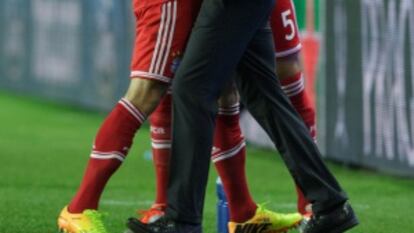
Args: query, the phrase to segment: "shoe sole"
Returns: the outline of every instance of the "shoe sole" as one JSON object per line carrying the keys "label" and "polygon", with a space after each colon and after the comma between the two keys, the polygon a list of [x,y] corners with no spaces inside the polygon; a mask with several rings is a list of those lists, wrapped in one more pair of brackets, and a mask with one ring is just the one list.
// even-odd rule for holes
{"label": "shoe sole", "polygon": [[58,222],[58,227],[59,233],[72,233],[74,232],[68,229],[69,227],[70,229],[69,225],[70,225],[68,220],[67,219],[60,216],[59,215]]}
{"label": "shoe sole", "polygon": [[148,230],[139,224],[134,222],[128,221],[127,225],[128,229],[123,233],[150,233],[152,232]]}
{"label": "shoe sole", "polygon": [[359,222],[357,218],[352,218],[338,227],[337,227],[329,232],[327,233],[342,233],[354,227],[359,224]]}
{"label": "shoe sole", "polygon": [[[128,221],[127,224],[127,228],[129,228],[125,230],[124,233],[152,233],[154,232],[146,228],[144,223],[132,221]],[[186,233],[202,233],[202,230],[194,229],[196,230],[187,231]]]}

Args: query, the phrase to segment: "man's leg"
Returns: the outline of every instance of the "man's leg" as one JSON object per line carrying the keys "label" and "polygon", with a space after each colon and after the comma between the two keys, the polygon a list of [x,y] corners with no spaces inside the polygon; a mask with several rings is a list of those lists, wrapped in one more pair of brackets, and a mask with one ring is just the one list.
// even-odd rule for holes
{"label": "man's leg", "polygon": [[153,158],[155,168],[156,178],[156,196],[154,204],[157,205],[165,206],[167,202],[167,198],[166,197],[168,180],[169,168],[170,153],[171,143],[171,123],[172,119],[171,100],[171,94],[167,94],[157,108],[153,113],[150,118],[151,135]]}
{"label": "man's leg", "polygon": [[[230,20],[236,18],[241,25],[248,26],[248,22],[243,22],[243,18],[237,18],[237,12],[247,6],[239,3],[233,8],[228,0],[225,4],[212,5],[204,3],[187,49],[187,53],[173,88],[174,98],[173,155],[187,160],[185,164],[177,164],[173,157],[171,169],[169,204],[167,215],[178,221],[198,223],[200,221],[208,164],[204,159],[203,151],[208,150],[211,146],[211,131],[216,107],[213,102],[226,81],[226,77],[234,64],[224,55],[229,54],[234,55],[238,59],[236,45],[243,45],[243,39],[236,38],[241,35],[249,35],[247,29],[245,33],[234,31],[239,24],[235,23]],[[265,46],[272,44],[268,29],[254,32],[242,62],[243,72],[247,73],[246,77],[251,76],[247,81],[242,82],[241,89],[247,104],[256,119],[260,122],[281,152],[292,175],[305,194],[308,199],[314,203],[315,219],[323,214],[341,206],[347,199],[335,179],[321,160],[319,152],[306,127],[284,94],[274,74],[273,53],[270,46]],[[344,219],[337,219],[351,227],[354,223],[355,217],[351,214]],[[233,10],[237,10],[226,17],[227,21],[220,21],[220,17]],[[320,228],[325,230],[326,222],[315,223]],[[228,31],[218,37],[214,37],[224,28]],[[185,148],[179,139],[183,141],[192,148]],[[195,51],[205,51],[204,54],[196,54]],[[253,6],[249,6],[250,13],[254,12]],[[216,24],[213,31],[209,26]],[[220,7],[227,9],[220,12]],[[222,52],[217,57],[217,51]],[[229,27],[232,22],[234,27]],[[180,195],[171,196],[175,193]]]}
{"label": "man's leg", "polygon": [[345,203],[348,198],[323,162],[319,152],[307,128],[283,91],[279,82],[271,72],[274,65],[270,62],[256,62],[260,61],[268,61],[269,59],[260,60],[257,58],[269,58],[273,56],[263,45],[263,40],[254,38],[251,42],[250,49],[246,52],[238,69],[240,77],[237,81],[242,101],[258,122],[265,130],[275,144],[282,156],[291,174],[307,198],[313,204],[312,208],[314,215],[304,229],[304,233],[313,233],[324,232],[331,233],[342,232],[356,225],[358,222],[350,206]]}
{"label": "man's leg", "polygon": [[279,82],[271,71],[274,66],[271,62],[265,63],[256,63],[258,57],[273,57],[273,54],[264,47],[262,40],[253,40],[250,47],[255,49],[249,49],[242,60],[238,70],[240,77],[237,81],[241,97],[243,102],[253,116],[265,130],[275,144],[276,147],[282,155],[292,175],[305,194],[314,205],[314,212],[326,210],[334,206],[344,203],[347,199],[337,182],[328,170],[320,158],[320,154],[307,129],[299,115],[294,109],[282,89]]}
{"label": "man's leg", "polygon": [[[315,113],[314,109],[308,99],[304,89],[304,82],[302,74],[302,65],[300,57],[301,44],[296,23],[295,10],[292,0],[278,0],[272,12],[271,19],[271,24],[275,46],[276,68],[277,77],[282,81],[282,88],[289,98],[296,110],[301,116],[313,136],[316,140]],[[238,104],[239,100],[238,95],[236,90],[226,90],[220,98],[218,116],[216,122],[216,127],[214,141],[214,146],[220,145],[221,141],[227,142],[227,149],[233,149],[232,146],[237,146],[239,142],[235,138],[233,144],[229,140],[235,137],[230,132],[237,132],[238,127],[238,121],[233,121],[239,114],[228,114],[227,112],[232,110],[233,104]],[[233,203],[229,203],[231,215],[234,216],[232,221],[236,221],[242,219],[246,215],[253,212],[248,198],[245,198],[236,191],[238,198],[233,199],[237,204],[237,200],[247,199],[244,212],[243,209],[231,208]],[[298,211],[304,214],[308,214],[310,210],[309,202],[305,198],[301,191],[297,186],[298,200]],[[238,150],[239,155],[229,158],[241,161],[244,157],[244,146],[242,150]],[[229,132],[222,130],[219,132],[221,128],[229,127],[233,125],[234,129]],[[217,140],[217,135],[228,135],[226,140]],[[233,193],[232,190],[245,190],[242,188],[238,187],[236,188],[230,188],[226,193]],[[226,166],[216,166],[220,163],[215,163],[216,167],[223,167],[222,171],[227,171]],[[237,180],[233,182],[229,179],[224,179],[224,182],[228,180],[230,184],[237,182]],[[232,169],[238,169],[245,166],[233,166]],[[223,152],[214,148],[213,152],[219,153]],[[227,172],[231,176],[236,172]],[[227,122],[237,122],[237,124],[230,124]],[[286,25],[286,21],[293,22]],[[227,111],[221,111],[225,107]],[[228,161],[224,160],[223,163]],[[226,115],[221,113],[227,113]]]}
{"label": "man's leg", "polygon": [[63,209],[59,217],[58,222],[59,228],[69,233],[90,232],[103,232],[104,227],[96,211],[98,206],[101,195],[110,177],[115,173],[126,157],[133,141],[134,135],[146,118],[154,109],[165,92],[167,85],[157,81],[141,79],[132,79],[130,87],[125,97],[121,99],[107,117],[101,126],[97,134],[87,167],[79,189],[67,208]]}
{"label": "man's leg", "polygon": [[[143,78],[154,79],[164,82],[170,82],[176,71],[179,65],[194,22],[199,10],[201,4],[201,0],[167,0],[163,1],[141,0],[134,0],[133,3],[137,20],[137,40],[142,42],[137,44],[133,54],[141,54],[141,59],[133,59],[132,66],[133,66],[132,75],[141,75]],[[141,219],[144,223],[153,220],[162,215],[165,208],[166,200],[166,190],[169,170],[171,119],[171,94],[169,89],[167,94],[150,117],[152,149],[157,183],[155,203],[148,211],[144,211]],[[147,54],[152,56],[143,56]]]}
{"label": "man's leg", "polygon": [[165,85],[156,81],[141,79],[133,79],[125,98],[121,99],[105,120],[100,128],[96,137],[94,145],[83,180],[79,189],[72,201],[68,207],[69,212],[76,213],[80,213],[87,209],[97,209],[100,196],[106,183],[112,175],[122,163],[132,145],[132,141],[135,133],[150,113],[154,110],[166,89]]}
{"label": "man's leg", "polygon": [[[109,163],[101,169],[107,171],[111,174],[116,170],[124,156],[131,146],[134,133],[146,118],[155,108],[164,94],[171,79],[171,75],[170,71],[165,69],[166,63],[170,58],[169,54],[171,47],[166,46],[167,42],[159,42],[172,32],[169,28],[164,27],[165,21],[172,23],[176,23],[172,21],[173,3],[165,4],[159,4],[149,7],[134,1],[134,13],[136,17],[136,31],[134,48],[131,63],[131,81],[124,99],[123,98],[110,114],[103,124],[97,135],[94,150],[93,156],[88,167],[96,167],[95,164]],[[108,180],[110,175],[103,175],[91,169],[87,169],[85,178],[79,191],[69,206],[69,210],[75,212],[80,212],[84,209],[96,209],[99,197],[105,183],[88,181],[88,177],[100,177],[104,180]],[[115,156],[110,156],[112,152],[116,152],[118,160],[117,163],[111,161]],[[91,190],[85,187],[93,187],[97,190]],[[134,116],[137,122],[133,123]],[[99,160],[96,163],[93,159]],[[149,37],[154,40],[148,40]],[[105,155],[107,159],[103,159]]]}
{"label": "man's leg", "polygon": [[167,191],[169,172],[170,153],[171,143],[171,123],[172,119],[171,106],[171,93],[167,93],[154,112],[150,115],[150,123],[152,147],[152,156],[154,165],[156,182],[156,191],[155,189],[156,196],[154,202],[150,208],[141,212],[140,221],[144,223],[149,223],[154,221],[163,216],[164,214],[167,202]]}
{"label": "man's leg", "polygon": [[212,144],[213,131],[218,98],[224,86],[228,84],[237,65],[251,39],[256,33],[259,28],[265,25],[273,5],[273,0],[258,1],[246,0],[232,0],[228,1],[216,0],[204,1],[188,44],[184,57],[173,84],[173,137],[170,179],[168,193],[168,199],[167,216],[177,221],[196,224],[200,224],[202,218],[205,190],[209,166],[209,161]]}
{"label": "man's leg", "polygon": [[[316,128],[316,117],[315,110],[305,90],[305,86],[300,56],[302,56],[300,52],[287,56],[276,58],[276,73],[281,83],[282,89],[292,104],[295,109],[299,114],[307,127],[314,141],[317,139]],[[298,196],[297,203],[297,207],[299,212],[305,215],[309,215],[311,212],[311,206],[309,201],[305,198],[303,193],[298,186],[296,186],[297,196]]]}
{"label": "man's leg", "polygon": [[[134,11],[137,21],[135,42],[131,67],[131,81],[125,97],[121,99],[105,120],[96,136],[94,146],[81,186],[68,207],[63,210],[58,220],[59,228],[71,233],[86,232],[102,232],[103,227],[95,226],[98,221],[94,221],[95,217],[100,215],[93,214],[88,217],[86,213],[95,213],[98,207],[99,199],[108,180],[121,164],[130,149],[135,134],[148,115],[152,113],[166,91],[172,76],[170,66],[172,61],[171,50],[179,47],[183,48],[186,42],[172,44],[168,38],[172,37],[174,31],[172,26],[175,22],[174,13],[176,6],[176,1],[165,3],[161,2],[157,4],[145,5],[134,1]],[[168,21],[169,27],[161,26]]]}
{"label": "man's leg", "polygon": [[253,229],[261,229],[265,227],[267,231],[272,231],[276,232],[285,231],[296,225],[302,220],[302,216],[298,213],[288,214],[280,214],[266,209],[262,206],[256,204],[251,195],[248,187],[245,168],[246,156],[245,140],[240,127],[239,120],[240,116],[239,101],[239,96],[236,88],[233,84],[223,92],[219,100],[219,105],[214,136],[214,146],[212,152],[212,160],[219,175],[222,181],[227,198],[230,215],[230,220],[228,224],[229,233],[240,232],[248,232]]}

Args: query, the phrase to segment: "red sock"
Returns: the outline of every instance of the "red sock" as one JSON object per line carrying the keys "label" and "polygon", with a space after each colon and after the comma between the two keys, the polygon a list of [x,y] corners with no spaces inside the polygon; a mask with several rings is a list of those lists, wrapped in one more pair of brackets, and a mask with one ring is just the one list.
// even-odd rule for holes
{"label": "red sock", "polygon": [[316,117],[315,110],[305,90],[304,81],[303,77],[302,72],[296,74],[281,81],[282,88],[287,96],[288,96],[291,102],[296,110],[300,115],[309,129],[313,139],[316,140]]}
{"label": "red sock", "polygon": [[[304,80],[301,72],[293,76],[285,79],[281,81],[282,87],[285,93],[289,98],[291,102],[304,121],[306,125],[310,131],[312,137],[316,142],[316,116],[315,111],[305,90],[304,85]],[[307,205],[310,204],[300,189],[296,187],[298,197],[297,204],[298,211],[303,214],[310,212],[306,210]]]}
{"label": "red sock", "polygon": [[310,203],[305,197],[303,193],[300,188],[296,185],[297,199],[297,208],[298,212],[304,215],[311,213],[311,210],[307,208],[309,208],[310,207]]}
{"label": "red sock", "polygon": [[227,108],[220,108],[219,113],[216,119],[216,125],[214,137],[214,145],[212,159],[222,181],[229,205],[230,215],[230,220],[239,223],[247,221],[254,216],[257,206],[251,196],[249,191],[245,174],[245,161],[246,157],[245,150],[245,142],[239,126],[239,107],[238,104],[233,107]]}
{"label": "red sock", "polygon": [[71,213],[80,213],[87,209],[97,209],[99,200],[105,186],[108,180],[121,164],[125,158],[132,144],[132,141],[136,131],[145,120],[145,116],[126,99],[121,99],[103,123],[97,134],[91,155],[82,181],[80,187],[68,208]]}
{"label": "red sock", "polygon": [[157,108],[152,114],[150,118],[153,159],[155,168],[156,178],[156,195],[155,204],[166,204],[167,200],[167,190],[169,174],[169,162],[170,158],[171,138],[171,94],[166,95]]}

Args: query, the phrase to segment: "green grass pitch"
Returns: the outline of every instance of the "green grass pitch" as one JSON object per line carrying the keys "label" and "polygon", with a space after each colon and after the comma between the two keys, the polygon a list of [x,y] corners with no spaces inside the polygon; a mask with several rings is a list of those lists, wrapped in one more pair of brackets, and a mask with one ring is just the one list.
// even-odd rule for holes
{"label": "green grass pitch", "polygon": [[[24,97],[17,97],[0,91],[0,233],[43,233],[56,232],[56,218],[61,208],[70,200],[77,188],[84,170],[95,133],[105,115]],[[349,170],[337,165],[328,164],[348,192],[362,224],[350,233],[414,233],[413,214],[414,180],[397,178],[362,170]],[[105,220],[111,233],[122,232],[126,218],[134,215],[137,209],[145,209],[150,205],[154,195],[153,164],[143,156],[150,150],[149,134],[148,127],[143,127],[136,137],[133,149],[121,168],[110,181],[102,197],[100,209],[110,215]],[[295,210],[295,192],[290,178],[280,158],[273,152],[248,146],[247,172],[251,189],[257,202],[267,202],[270,209],[286,212]],[[209,183],[205,206],[204,227],[206,233],[215,233],[216,200],[214,182],[216,174],[212,168]]]}

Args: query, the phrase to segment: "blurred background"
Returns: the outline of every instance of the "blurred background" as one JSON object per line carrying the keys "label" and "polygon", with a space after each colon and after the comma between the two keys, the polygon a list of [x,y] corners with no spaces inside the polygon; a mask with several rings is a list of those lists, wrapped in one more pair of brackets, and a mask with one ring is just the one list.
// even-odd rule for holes
{"label": "blurred background", "polygon": [[[79,183],[93,137],[105,114],[124,93],[129,81],[129,64],[134,32],[134,23],[129,0],[0,0],[0,160],[0,233],[29,232],[56,232],[54,222],[61,207],[68,202]],[[414,1],[407,0],[294,0],[298,22],[302,36],[306,85],[317,107],[318,127],[318,143],[324,156],[355,200],[357,212],[362,216],[363,225],[352,232],[411,233],[412,206],[414,167]],[[151,201],[153,181],[126,178],[147,172],[152,177],[150,146],[147,129],[141,133],[135,144],[137,157],[111,181],[104,195],[103,208],[109,212],[114,211],[125,212],[125,216],[109,224],[111,229],[121,229],[124,219],[137,207],[147,207]],[[287,190],[281,192],[278,187],[263,189],[263,182],[274,182],[257,178],[265,166],[270,171],[284,168],[279,158],[275,158],[272,145],[263,132],[247,113],[243,113],[242,122],[244,133],[249,141],[251,165],[247,168],[255,195],[259,198],[275,200],[274,208],[291,210],[295,202],[290,181],[285,184]],[[215,210],[214,184],[209,183],[211,195],[207,200],[206,215],[207,232],[214,232]],[[268,193],[280,193],[280,200]],[[290,179],[285,171],[278,176]],[[396,222],[400,222],[399,228],[394,229]],[[28,218],[29,227],[22,220]],[[144,196],[148,202],[139,202]],[[276,202],[289,203],[282,206]]]}

